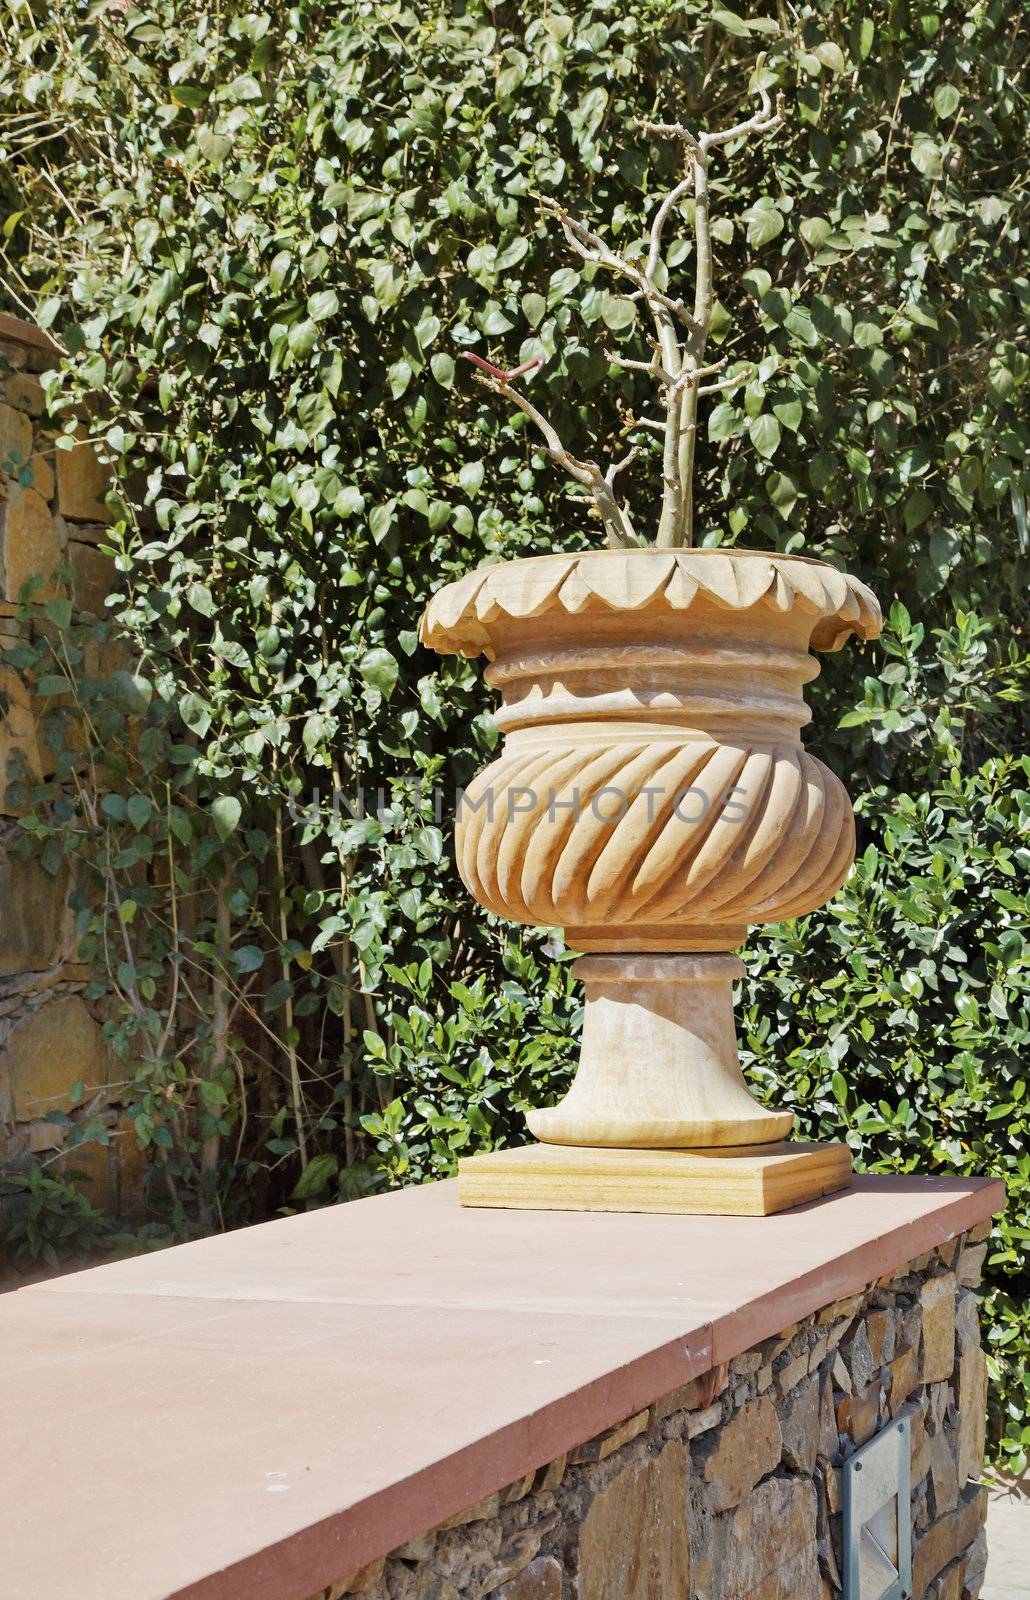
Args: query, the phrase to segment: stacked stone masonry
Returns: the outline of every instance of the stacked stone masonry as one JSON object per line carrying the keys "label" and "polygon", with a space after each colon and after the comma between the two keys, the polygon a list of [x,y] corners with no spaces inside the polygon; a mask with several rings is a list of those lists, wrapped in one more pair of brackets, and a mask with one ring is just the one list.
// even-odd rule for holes
{"label": "stacked stone masonry", "polygon": [[[138,1210],[143,1167],[135,1136],[118,1111],[112,1063],[97,1020],[85,998],[88,974],[77,962],[67,871],[50,872],[29,850],[17,820],[25,809],[25,784],[50,777],[52,768],[29,688],[8,653],[46,621],[38,617],[41,602],[67,595],[80,615],[102,616],[113,567],[100,545],[106,535],[104,471],[86,440],[69,450],[56,448],[58,429],[48,418],[42,375],[56,364],[58,352],[46,333],[13,318],[0,315],[0,1179],[37,1167],[52,1176],[70,1174],[94,1203],[113,1213]],[[100,1121],[107,1143],[92,1137],[80,1143],[79,1131]],[[0,1213],[11,1200],[12,1185],[0,1183]]]}
{"label": "stacked stone masonry", "polygon": [[977,1600],[986,1568],[986,1491],[979,1481],[984,1445],[987,1364],[980,1344],[976,1295],[989,1227],[987,1223],[759,1345],[498,1492],[322,1592],[315,1600],[557,1600],[836,1600],[843,1595],[842,1468],[848,1457],[894,1417],[910,1419],[914,1600]]}

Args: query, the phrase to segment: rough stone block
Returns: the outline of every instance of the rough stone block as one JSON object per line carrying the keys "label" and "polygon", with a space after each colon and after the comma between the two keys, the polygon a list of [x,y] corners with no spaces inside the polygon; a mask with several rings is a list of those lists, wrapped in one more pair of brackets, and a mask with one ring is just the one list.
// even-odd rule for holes
{"label": "rough stone block", "polygon": [[830,1463],[836,1458],[839,1442],[833,1397],[834,1393],[831,1374],[824,1373],[820,1377],[819,1444],[817,1453]]}
{"label": "rough stone block", "polygon": [[72,539],[68,544],[68,556],[74,569],[73,586],[73,598],[77,609],[103,619],[111,615],[105,601],[115,587],[116,578],[113,560],[95,546]]}
{"label": "rough stone block", "polygon": [[928,1425],[932,1431],[938,1431],[949,1422],[957,1420],[957,1414],[955,1410],[953,1389],[951,1383],[938,1383],[928,1387],[927,1392],[928,1408],[927,1406]]}
{"label": "rough stone block", "polygon": [[985,1530],[981,1529],[969,1550],[961,1562],[962,1586],[963,1593],[974,1597],[978,1595],[987,1572],[988,1554],[988,1538]]}
{"label": "rough stone block", "polygon": [[958,1282],[963,1287],[975,1289],[979,1285],[989,1244],[985,1242],[978,1245],[964,1247],[959,1258],[958,1273]]}
{"label": "rough stone block", "polygon": [[925,1594],[930,1584],[947,1565],[961,1555],[976,1539],[983,1525],[986,1514],[986,1490],[981,1486],[964,1492],[956,1509],[939,1521],[934,1523],[916,1543],[913,1556],[913,1582],[915,1595]]}
{"label": "rough stone block", "polygon": [[910,1430],[910,1446],[911,1480],[913,1488],[917,1487],[929,1470],[930,1460],[929,1448],[930,1444],[923,1413],[920,1407],[912,1401],[900,1408],[895,1415],[895,1420],[906,1420]]}
{"label": "rough stone block", "polygon": [[880,1412],[881,1388],[878,1381],[861,1393],[842,1396],[836,1407],[836,1419],[839,1432],[847,1434],[858,1446],[866,1443],[878,1431]]}
{"label": "rough stone block", "polygon": [[960,1357],[957,1388],[958,1424],[957,1471],[959,1490],[963,1489],[970,1479],[978,1478],[982,1469],[986,1438],[986,1415],[988,1378],[986,1358],[979,1346],[972,1346]]}
{"label": "rough stone block", "polygon": [[434,1551],[436,1542],[436,1535],[434,1530],[429,1530],[404,1543],[391,1552],[391,1556],[396,1559],[417,1561],[430,1559]]}
{"label": "rough stone block", "polygon": [[385,1557],[381,1557],[360,1569],[348,1578],[334,1584],[316,1600],[343,1600],[343,1597],[356,1594],[367,1594],[381,1578],[385,1567]]}
{"label": "rough stone block", "polygon": [[860,1292],[840,1300],[835,1301],[817,1313],[816,1322],[818,1326],[825,1326],[842,1319],[851,1320],[864,1303],[864,1295]]}
{"label": "rough stone block", "polygon": [[852,1380],[853,1389],[857,1392],[864,1392],[869,1386],[880,1363],[874,1360],[864,1324],[860,1324],[847,1342],[841,1346],[841,1353]]}
{"label": "rough stone block", "polygon": [[951,1439],[943,1429],[929,1440],[929,1482],[932,1514],[935,1520],[954,1510],[958,1502],[959,1486],[956,1458]]}
{"label": "rough stone block", "polygon": [[146,1155],[139,1141],[132,1118],[119,1114],[115,1123],[113,1142],[116,1160],[118,1189],[116,1209],[121,1216],[142,1218],[146,1211],[145,1181],[148,1169]]}
{"label": "rough stone block", "polygon": [[[537,1555],[543,1535],[553,1526],[557,1519],[553,1516],[543,1521],[517,1528],[492,1551],[488,1536],[500,1534],[500,1525],[487,1523],[481,1526],[480,1546],[470,1566],[468,1548],[460,1545],[451,1552],[437,1552],[437,1566],[448,1566],[448,1553],[450,1557],[450,1570],[446,1575],[465,1586],[466,1581],[473,1592],[489,1594],[525,1571]],[[492,1560],[486,1559],[488,1552],[492,1552]]]}
{"label": "rough stone block", "polygon": [[[691,1411],[709,1408],[717,1393],[725,1389],[728,1378],[728,1368],[722,1367],[688,1382],[657,1401],[651,1410],[655,1421],[660,1420],[678,1411]],[[713,1380],[720,1371],[724,1375],[722,1383],[717,1386]]]}
{"label": "rough stone block", "polygon": [[689,1483],[689,1457],[681,1441],[668,1442],[658,1456],[628,1465],[591,1503],[578,1534],[578,1600],[679,1600],[691,1600],[690,1561],[686,1512]]}
{"label": "rough stone block", "polygon": [[713,1429],[722,1421],[723,1411],[721,1404],[716,1404],[700,1412],[695,1412],[688,1415],[686,1432],[688,1439],[692,1440]]}
{"label": "rough stone block", "polygon": [[46,1117],[56,1111],[71,1111],[70,1092],[75,1084],[82,1082],[87,1099],[110,1081],[112,1062],[100,1029],[79,995],[66,995],[45,1004],[18,1022],[7,1038],[0,1054],[0,1071],[9,1075],[16,1119],[22,1121]]}
{"label": "rough stone block", "polygon": [[113,1146],[92,1138],[66,1150],[55,1165],[65,1177],[73,1181],[78,1189],[99,1209],[112,1215],[118,1210],[117,1171],[116,1153]]}
{"label": "rough stone block", "polygon": [[731,1416],[714,1438],[698,1447],[695,1459],[702,1478],[709,1490],[709,1502],[716,1512],[733,1508],[767,1474],[779,1464],[782,1450],[782,1436],[776,1411],[769,1397],[763,1395]]}
{"label": "rough stone block", "polygon": [[[0,317],[0,360],[9,368],[17,372],[27,367],[27,353],[24,347],[10,338],[3,336],[2,319]],[[18,319],[9,319],[13,322]]]}
{"label": "rough stone block", "polygon": [[567,1454],[563,1454],[541,1469],[538,1482],[536,1486],[537,1492],[553,1492],[561,1485],[567,1468],[568,1458]]}
{"label": "rough stone block", "polygon": [[784,1365],[778,1369],[774,1366],[774,1382],[777,1395],[781,1400],[809,1374],[809,1358],[807,1349],[785,1361]]}
{"label": "rough stone block", "polygon": [[16,861],[0,848],[0,975],[39,971],[55,966],[71,947],[70,916],[67,908],[68,876],[66,869],[51,877],[36,861]]}
{"label": "rough stone block", "polygon": [[58,505],[61,515],[72,521],[104,524],[109,518],[102,499],[109,482],[109,476],[98,459],[92,444],[86,441],[84,429],[79,431],[82,441],[69,450],[57,449],[55,453]]}
{"label": "rough stone block", "polygon": [[920,1290],[923,1344],[922,1381],[928,1384],[947,1380],[953,1371],[955,1358],[955,1323],[956,1279],[950,1272],[924,1282]]}
{"label": "rough stone block", "polygon": [[438,1525],[437,1532],[446,1531],[498,1516],[500,1507],[500,1493],[493,1493]]}
{"label": "rough stone block", "polygon": [[514,1504],[525,1498],[532,1490],[536,1474],[535,1469],[528,1472],[525,1476],[506,1487],[499,1495],[499,1502],[501,1506]]}
{"label": "rough stone block", "polygon": [[36,490],[12,485],[0,513],[0,596],[9,603],[17,602],[23,586],[29,578],[39,575],[45,581],[31,593],[35,602],[54,597],[55,590],[53,575],[62,555],[61,543],[54,518],[44,498]]}
{"label": "rough stone block", "polygon": [[961,1600],[962,1580],[962,1572],[961,1563],[957,1561],[950,1564],[935,1580],[927,1594],[927,1600]]}
{"label": "rough stone block", "polygon": [[895,1331],[895,1319],[892,1311],[887,1309],[877,1309],[869,1312],[866,1318],[866,1334],[869,1347],[875,1366],[881,1367],[889,1364],[894,1357],[896,1348]]}
{"label": "rough stone block", "polygon": [[959,1291],[956,1302],[956,1318],[955,1323],[957,1352],[959,1356],[968,1350],[980,1345],[979,1309],[976,1295],[970,1289]]}
{"label": "rough stone block", "polygon": [[55,499],[56,486],[53,468],[50,461],[45,454],[37,452],[30,458],[29,467],[30,478],[26,486],[31,488],[47,502],[51,502]]}
{"label": "rough stone block", "polygon": [[27,372],[19,372],[7,377],[3,387],[4,400],[8,406],[32,416],[41,416],[45,408],[45,395],[38,378]]}
{"label": "rough stone block", "polygon": [[832,1342],[829,1335],[822,1335],[811,1347],[808,1353],[808,1372],[813,1374],[823,1362],[828,1354]]}
{"label": "rough stone block", "polygon": [[901,1351],[889,1365],[889,1393],[890,1407],[892,1414],[896,1413],[919,1383],[919,1372],[918,1351],[914,1346]]}
{"label": "rough stone block", "polygon": [[0,714],[0,814],[13,815],[18,813],[10,794],[10,785],[20,777],[23,763],[31,777],[39,778],[43,770],[43,757],[29,695],[21,675],[0,666],[0,696],[8,702],[6,715]]}
{"label": "rough stone block", "polygon": [[767,1479],[730,1513],[714,1519],[703,1542],[695,1574],[695,1600],[822,1600],[823,1591],[817,1556],[817,1499],[814,1484],[800,1479],[777,1476]]}
{"label": "rough stone block", "polygon": [[897,1301],[895,1310],[896,1314],[896,1353],[908,1348],[918,1351],[922,1341],[922,1309],[918,1300],[912,1301],[904,1299]]}
{"label": "rough stone block", "polygon": [[578,1446],[568,1454],[569,1465],[575,1465],[603,1461],[643,1431],[648,1426],[649,1412],[645,1410],[632,1416],[603,1434]]}
{"label": "rough stone block", "polygon": [[782,1458],[787,1467],[809,1476],[814,1473],[820,1442],[820,1383],[818,1375],[813,1374],[793,1391],[781,1411],[780,1422],[783,1443]]}
{"label": "rough stone block", "polygon": [[32,453],[33,437],[31,420],[26,413],[7,404],[0,403],[0,473],[10,478],[16,478],[27,464]]}
{"label": "rough stone block", "polygon": [[64,1129],[57,1124],[43,1121],[30,1124],[28,1128],[29,1150],[33,1155],[61,1149],[64,1141]]}
{"label": "rough stone block", "polygon": [[490,1600],[561,1600],[562,1588],[562,1570],[557,1560],[547,1555],[535,1558],[524,1571],[493,1593]]}

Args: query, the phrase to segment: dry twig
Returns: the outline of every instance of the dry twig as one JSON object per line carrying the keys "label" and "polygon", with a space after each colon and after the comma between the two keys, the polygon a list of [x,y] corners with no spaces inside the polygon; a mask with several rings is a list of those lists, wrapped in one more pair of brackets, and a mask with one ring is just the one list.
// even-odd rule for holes
{"label": "dry twig", "polygon": [[[605,350],[606,359],[622,368],[650,374],[659,385],[665,405],[665,419],[630,416],[622,430],[623,435],[645,428],[663,434],[663,498],[656,543],[660,546],[690,546],[693,542],[693,487],[698,398],[726,391],[743,381],[741,372],[705,385],[702,380],[724,370],[728,358],[704,364],[714,302],[713,267],[708,178],[710,149],[777,128],[783,121],[783,96],[778,94],[775,105],[760,79],[764,58],[759,57],[754,80],[761,104],[752,116],[726,129],[696,134],[681,123],[643,121],[639,126],[649,137],[674,140],[682,144],[687,171],[659,203],[650,225],[646,258],[642,262],[624,255],[552,197],[536,197],[542,214],[557,221],[568,244],[583,260],[630,283],[626,298],[646,304],[654,324],[652,359],[645,362]],[[567,450],[553,426],[511,381],[543,365],[538,357],[508,371],[465,351],[477,368],[476,379],[523,411],[542,434],[551,459],[590,491],[613,548],[639,544],[626,506],[620,506],[614,492],[614,478],[636,458],[638,447],[603,473],[596,462],[578,460]],[[692,193],[696,269],[693,307],[667,292],[668,273],[663,260],[664,233],[676,208]]]}

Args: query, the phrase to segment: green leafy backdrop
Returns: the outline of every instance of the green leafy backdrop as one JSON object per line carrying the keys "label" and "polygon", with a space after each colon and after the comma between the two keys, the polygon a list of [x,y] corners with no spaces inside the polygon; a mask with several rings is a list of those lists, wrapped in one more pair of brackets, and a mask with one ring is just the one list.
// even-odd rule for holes
{"label": "green leafy backdrop", "polygon": [[[649,149],[634,119],[738,120],[759,52],[790,113],[784,130],[714,157],[718,295],[712,352],[755,362],[754,378],[711,410],[698,447],[698,524],[704,541],[803,552],[845,566],[873,585],[890,617],[882,642],[829,659],[812,691],[812,745],[845,779],[859,806],[860,854],[852,880],[826,911],[752,937],[740,1014],[745,1056],[759,1083],[795,1108],[803,1133],[845,1137],[870,1168],[1003,1174],[1011,1200],[988,1257],[996,1439],[1017,1468],[1026,1463],[1027,1114],[1025,620],[1027,444],[1025,30],[1001,0],[705,8],[687,0],[501,4],[240,4],[54,5],[43,15],[6,0],[1,71],[7,308],[50,325],[69,353],[50,390],[58,428],[90,394],[90,428],[110,462],[119,592],[101,629],[72,620],[60,600],[13,660],[36,679],[58,761],[55,783],[28,789],[24,844],[52,868],[78,857],[78,923],[152,1164],[153,1216],[178,1233],[450,1171],[457,1153],[519,1136],[524,1105],[560,1094],[575,1056],[578,1002],[555,936],[493,924],[471,906],[451,867],[448,805],[437,816],[426,792],[465,783],[497,743],[478,666],[424,654],[415,627],[430,589],[481,560],[600,542],[583,501],[520,424],[471,383],[459,352],[547,361],[532,390],[576,453],[618,437],[617,397],[642,406],[647,379],[614,381],[603,346],[645,354],[628,303],[566,256],[537,218],[533,193],[552,194],[632,249],[653,195],[675,175],[676,149]],[[637,462],[630,487],[638,529],[655,517],[657,462]],[[688,242],[671,259],[690,275]]]}

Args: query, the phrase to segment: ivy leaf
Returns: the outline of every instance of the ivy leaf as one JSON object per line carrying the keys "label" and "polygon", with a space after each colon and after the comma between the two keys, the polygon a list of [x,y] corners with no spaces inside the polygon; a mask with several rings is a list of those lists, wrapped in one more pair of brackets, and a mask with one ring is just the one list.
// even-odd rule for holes
{"label": "ivy leaf", "polygon": [[817,248],[823,244],[833,231],[832,224],[823,216],[803,218],[799,226],[800,235],[812,248]]}
{"label": "ivy leaf", "polygon": [[743,213],[747,223],[747,241],[753,247],[759,247],[769,242],[781,233],[785,225],[783,214],[769,198],[755,203]]}
{"label": "ivy leaf", "polygon": [[308,313],[311,320],[316,323],[324,321],[337,315],[340,308],[339,297],[335,290],[327,289],[316,292],[311,296],[308,302]]}
{"label": "ivy leaf", "polygon": [[911,153],[911,160],[914,167],[925,176],[933,179],[940,178],[943,174],[943,165],[941,149],[934,139],[928,135],[920,133],[914,137]]}
{"label": "ivy leaf", "polygon": [[622,331],[632,326],[636,319],[636,309],[633,302],[623,297],[607,292],[602,296],[601,307],[602,320],[611,331]]}
{"label": "ivy leaf", "polygon": [[379,691],[385,698],[389,698],[398,680],[399,670],[396,658],[384,647],[378,647],[365,653],[360,662],[359,669],[362,677],[369,686]]}
{"label": "ivy leaf", "polygon": [[735,436],[741,431],[742,421],[739,411],[732,403],[723,401],[714,406],[709,415],[708,424],[708,436],[713,441],[724,440]]}
{"label": "ivy leaf", "polygon": [[413,375],[411,366],[407,360],[401,359],[390,366],[388,370],[388,379],[391,393],[394,399],[399,399],[406,391]]}
{"label": "ivy leaf", "polygon": [[837,44],[831,41],[824,41],[813,47],[812,53],[820,63],[834,73],[843,73],[846,69],[846,60],[843,52]]}
{"label": "ivy leaf", "polygon": [[775,454],[781,439],[781,426],[774,416],[768,413],[763,413],[751,419],[747,426],[751,440],[759,454],[768,459]]}
{"label": "ivy leaf", "polygon": [[317,327],[314,321],[308,318],[294,324],[289,330],[287,337],[287,344],[290,352],[300,360],[310,354],[314,347],[317,336]]}
{"label": "ivy leaf", "polygon": [[339,1159],[334,1155],[327,1152],[314,1155],[306,1166],[293,1188],[291,1198],[298,1201],[310,1200],[322,1196],[335,1178],[339,1169]]}
{"label": "ivy leaf", "polygon": [[461,487],[470,498],[474,498],[482,485],[485,470],[482,460],[465,462],[460,469],[458,476]]}
{"label": "ivy leaf", "polygon": [[767,480],[767,492],[770,500],[784,520],[787,520],[798,498],[798,488],[792,478],[783,473],[775,472],[770,474]]}
{"label": "ivy leaf", "polygon": [[961,102],[959,90],[953,84],[941,84],[935,89],[933,97],[934,108],[937,115],[941,120],[949,120],[955,116]]}
{"label": "ivy leaf", "polygon": [[375,506],[369,514],[369,528],[376,543],[381,543],[386,537],[394,523],[396,502],[392,500],[384,504]]}
{"label": "ivy leaf", "polygon": [[212,801],[210,809],[216,833],[224,843],[239,825],[242,812],[241,802],[235,797],[223,795]]}
{"label": "ivy leaf", "polygon": [[918,489],[907,499],[904,509],[903,518],[906,531],[911,533],[921,526],[927,519],[933,507],[933,502],[929,494],[922,489]]}
{"label": "ivy leaf", "polygon": [[214,617],[216,609],[214,599],[209,588],[202,583],[195,581],[188,584],[186,591],[186,598],[191,607],[200,614],[207,617]]}
{"label": "ivy leaf", "polygon": [[800,427],[803,415],[803,409],[801,401],[795,396],[787,392],[781,392],[773,396],[771,403],[771,408],[774,415],[784,427],[794,432]]}
{"label": "ivy leaf", "polygon": [[149,798],[141,794],[134,794],[127,800],[127,813],[129,821],[137,832],[146,827],[153,814],[153,807]]}
{"label": "ivy leaf", "polygon": [[211,716],[209,707],[193,691],[188,691],[181,696],[179,703],[181,717],[186,726],[199,737],[203,737],[211,726]]}
{"label": "ivy leaf", "polygon": [[749,32],[748,25],[743,18],[725,8],[716,8],[711,13],[711,19],[714,23],[725,31],[736,37],[746,37]]}

